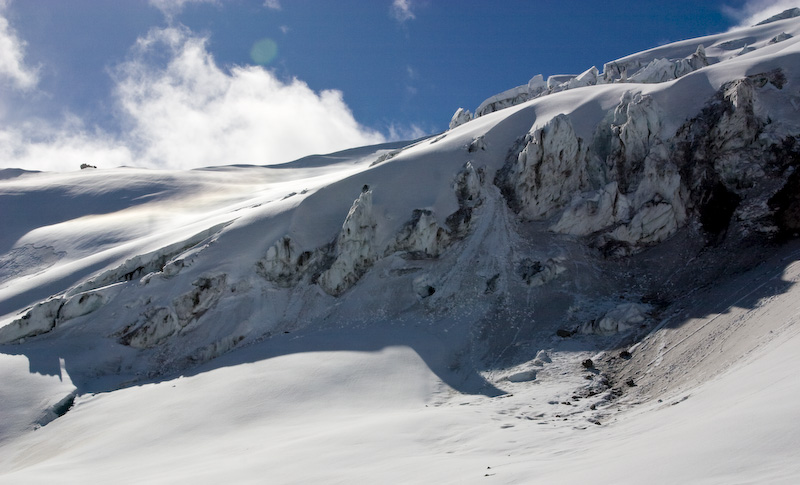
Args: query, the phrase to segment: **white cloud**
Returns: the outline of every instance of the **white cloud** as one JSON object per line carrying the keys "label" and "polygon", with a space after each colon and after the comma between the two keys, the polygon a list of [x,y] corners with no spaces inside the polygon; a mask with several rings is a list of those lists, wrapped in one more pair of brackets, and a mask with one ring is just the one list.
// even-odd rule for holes
{"label": "white cloud", "polygon": [[134,158],[129,148],[117,142],[113,136],[102,132],[86,130],[80,121],[68,115],[59,126],[54,126],[49,122],[34,120],[0,130],[0,168],[9,167],[51,171],[77,170],[83,162],[106,168],[134,164]]}
{"label": "white cloud", "polygon": [[[136,145],[142,147],[142,158],[152,165],[180,168],[239,163],[263,164],[285,162],[313,153],[328,152],[355,146],[383,142],[383,136],[359,125],[342,99],[342,92],[330,90],[316,93],[300,80],[281,81],[271,72],[256,66],[234,67],[228,73],[220,69],[206,49],[206,39],[194,36],[185,28],[170,28],[152,31],[138,43],[134,58],[120,67],[117,76],[117,95],[124,114],[132,123],[131,134]],[[154,68],[148,58],[162,55],[166,51],[171,56],[168,65]]]}
{"label": "white cloud", "polygon": [[401,23],[403,23],[409,20],[415,19],[415,15],[412,10],[412,0],[394,0],[390,9],[391,15],[397,20]]}
{"label": "white cloud", "polygon": [[750,0],[743,5],[735,8],[728,6],[723,7],[723,12],[739,22],[739,27],[751,26],[772,16],[791,8],[800,7],[800,1],[796,0]]}
{"label": "white cloud", "polygon": [[14,167],[39,170],[76,170],[83,162],[105,168],[126,165],[176,169],[243,163],[254,164],[272,164],[290,161],[314,153],[327,153],[351,147],[384,142],[385,136],[358,124],[338,90],[315,92],[299,79],[282,81],[269,71],[257,66],[234,67],[229,70],[221,69],[207,50],[207,40],[180,26],[153,30],[137,41],[128,60],[114,71],[115,90],[113,94],[123,128],[122,134],[113,134],[94,128],[87,128],[79,119],[67,116],[61,123],[36,120],[0,128],[0,167]]}
{"label": "white cloud", "polygon": [[37,70],[26,65],[24,59],[24,52],[25,42],[18,38],[15,31],[12,28],[6,18],[2,15],[6,6],[6,2],[0,0],[0,81],[10,82],[15,88],[22,90],[29,90],[35,87],[38,82],[38,75]]}
{"label": "white cloud", "polygon": [[271,9],[276,10],[281,10],[281,6],[279,0],[265,0],[264,2],[264,6]]}

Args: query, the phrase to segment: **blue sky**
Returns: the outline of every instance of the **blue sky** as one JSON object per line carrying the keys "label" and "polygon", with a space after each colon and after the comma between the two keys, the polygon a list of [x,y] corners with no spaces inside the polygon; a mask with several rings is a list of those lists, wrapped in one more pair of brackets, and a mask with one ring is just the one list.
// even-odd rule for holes
{"label": "blue sky", "polygon": [[104,166],[129,165],[182,168],[214,164],[282,162],[308,154],[396,138],[410,138],[444,130],[457,107],[473,109],[488,96],[527,82],[534,74],[575,74],[608,61],[667,42],[719,32],[794,3],[786,0],[669,1],[373,0],[124,0],[0,0],[0,123],[0,166],[72,170],[80,160]]}

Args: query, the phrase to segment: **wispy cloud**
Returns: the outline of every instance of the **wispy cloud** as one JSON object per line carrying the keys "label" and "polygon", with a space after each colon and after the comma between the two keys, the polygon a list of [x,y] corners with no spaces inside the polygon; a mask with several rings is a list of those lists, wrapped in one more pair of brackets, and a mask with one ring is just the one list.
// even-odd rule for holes
{"label": "wispy cloud", "polygon": [[425,130],[416,124],[413,124],[402,126],[395,124],[390,124],[388,128],[389,134],[389,139],[392,141],[409,140],[413,140],[427,136],[430,132]]}
{"label": "wispy cloud", "polygon": [[0,0],[0,80],[4,83],[8,82],[15,88],[21,90],[29,90],[35,87],[38,82],[38,70],[25,64],[24,57],[25,42],[20,39],[14,30],[10,25],[4,14],[7,2]]}
{"label": "wispy cloud", "polygon": [[791,8],[800,7],[800,1],[796,0],[751,0],[738,7],[723,6],[723,12],[737,21],[739,27],[751,26],[772,16]]}
{"label": "wispy cloud", "polygon": [[393,0],[390,10],[391,16],[401,23],[404,23],[409,20],[415,19],[415,15],[412,9],[413,9],[412,0]]}
{"label": "wispy cloud", "polygon": [[275,10],[281,10],[280,0],[265,0],[263,5],[267,8]]}

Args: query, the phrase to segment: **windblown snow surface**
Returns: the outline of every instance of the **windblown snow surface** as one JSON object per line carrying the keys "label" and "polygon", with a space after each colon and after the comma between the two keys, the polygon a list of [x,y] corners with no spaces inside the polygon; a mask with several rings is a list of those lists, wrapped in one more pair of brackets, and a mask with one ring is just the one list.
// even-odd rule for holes
{"label": "windblown snow surface", "polygon": [[419,141],[360,148],[276,166],[223,166],[179,173],[125,168],[64,173],[0,171],[0,483],[800,483],[800,289],[800,142],[800,19],[789,17],[746,29],[675,43],[615,61],[577,76],[535,77],[528,84],[490,98],[473,114],[459,109],[448,132]]}

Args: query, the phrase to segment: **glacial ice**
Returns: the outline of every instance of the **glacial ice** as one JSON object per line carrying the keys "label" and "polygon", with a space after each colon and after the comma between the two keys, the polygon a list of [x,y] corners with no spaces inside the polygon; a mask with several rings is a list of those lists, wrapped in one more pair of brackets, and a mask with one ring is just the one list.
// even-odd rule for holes
{"label": "glacial ice", "polygon": [[647,320],[650,309],[647,305],[632,303],[622,303],[606,313],[604,316],[594,321],[586,322],[580,329],[581,333],[603,335],[612,335],[630,330],[642,324]]}
{"label": "glacial ice", "polygon": [[509,197],[513,208],[529,221],[548,218],[571,200],[574,194],[584,188],[587,182],[586,161],[588,146],[576,135],[568,115],[560,114],[548,122],[543,127],[534,129],[525,136],[524,146],[515,159],[510,160],[499,174],[497,182]]}
{"label": "glacial ice", "polygon": [[321,274],[318,281],[321,288],[331,295],[339,295],[349,288],[371,267],[377,256],[377,251],[375,247],[375,235],[377,224],[372,211],[372,191],[367,189],[355,200],[343,224],[336,242],[335,253],[335,259],[330,268]]}
{"label": "glacial ice", "polygon": [[463,108],[459,108],[453,115],[449,124],[449,129],[453,129],[467,122],[472,120],[473,117],[471,112]]}

